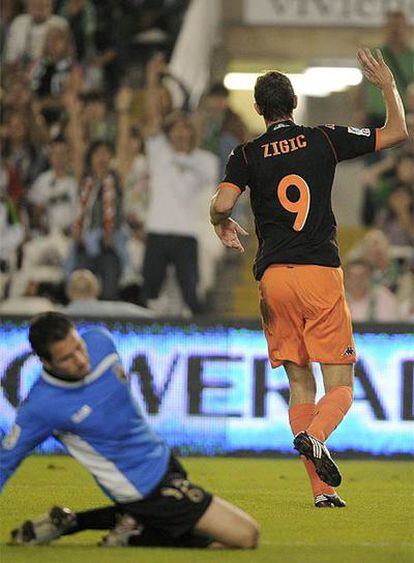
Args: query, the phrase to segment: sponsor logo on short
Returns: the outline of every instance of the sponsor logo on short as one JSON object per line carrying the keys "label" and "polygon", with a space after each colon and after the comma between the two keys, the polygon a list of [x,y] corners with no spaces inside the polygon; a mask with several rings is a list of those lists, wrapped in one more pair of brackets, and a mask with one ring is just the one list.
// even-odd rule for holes
{"label": "sponsor logo on short", "polygon": [[369,137],[371,134],[371,130],[368,128],[364,128],[348,127],[348,132],[357,135],[365,136]]}
{"label": "sponsor logo on short", "polygon": [[352,346],[348,346],[344,351],[342,355],[345,356],[353,356],[355,353],[355,351],[353,347]]}

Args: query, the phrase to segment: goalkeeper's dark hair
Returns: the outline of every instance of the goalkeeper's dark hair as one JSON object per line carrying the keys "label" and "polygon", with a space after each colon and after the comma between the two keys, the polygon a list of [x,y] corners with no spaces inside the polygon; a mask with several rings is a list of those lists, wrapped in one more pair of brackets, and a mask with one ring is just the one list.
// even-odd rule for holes
{"label": "goalkeeper's dark hair", "polygon": [[273,121],[278,119],[290,117],[295,106],[295,94],[291,82],[287,76],[277,71],[269,71],[257,78],[254,91],[254,95],[256,103],[259,107],[264,118],[268,121]]}
{"label": "goalkeeper's dark hair", "polygon": [[74,323],[64,314],[56,312],[46,312],[38,315],[33,318],[30,323],[29,335],[29,339],[32,349],[39,357],[47,360],[51,359],[49,348],[51,344],[65,339],[74,327]]}

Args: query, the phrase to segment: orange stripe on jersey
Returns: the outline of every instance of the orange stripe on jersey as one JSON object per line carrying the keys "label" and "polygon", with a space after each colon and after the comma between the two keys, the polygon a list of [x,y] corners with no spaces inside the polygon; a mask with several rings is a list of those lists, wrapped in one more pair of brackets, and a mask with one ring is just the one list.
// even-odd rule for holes
{"label": "orange stripe on jersey", "polygon": [[238,191],[240,193],[242,192],[241,188],[234,184],[229,182],[223,182],[219,184],[218,187],[219,188],[227,187]]}
{"label": "orange stripe on jersey", "polygon": [[336,151],[334,146],[329,136],[322,128],[318,127],[318,128],[323,134],[327,140],[331,148],[335,158],[336,163],[338,163],[338,159]]}
{"label": "orange stripe on jersey", "polygon": [[375,151],[376,152],[378,152],[380,149],[381,151],[381,130],[382,129],[378,128],[374,131],[376,131]]}

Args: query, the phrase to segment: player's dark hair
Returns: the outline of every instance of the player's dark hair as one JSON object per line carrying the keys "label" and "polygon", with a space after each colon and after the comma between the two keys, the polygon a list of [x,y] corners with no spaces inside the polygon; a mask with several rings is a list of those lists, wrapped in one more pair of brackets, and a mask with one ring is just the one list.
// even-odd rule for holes
{"label": "player's dark hair", "polygon": [[38,315],[33,318],[30,323],[29,335],[29,339],[32,349],[39,357],[47,360],[51,359],[49,349],[50,345],[66,338],[74,326],[73,322],[64,314],[56,312],[46,312]]}
{"label": "player's dark hair", "polygon": [[261,111],[264,118],[268,121],[273,121],[279,119],[290,117],[295,106],[295,94],[291,82],[287,76],[277,71],[269,71],[257,78],[254,91],[254,98]]}

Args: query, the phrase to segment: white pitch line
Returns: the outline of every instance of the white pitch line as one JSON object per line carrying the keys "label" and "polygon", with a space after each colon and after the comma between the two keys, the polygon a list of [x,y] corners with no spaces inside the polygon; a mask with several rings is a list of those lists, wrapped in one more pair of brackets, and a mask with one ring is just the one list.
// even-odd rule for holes
{"label": "white pitch line", "polygon": [[[336,543],[334,544],[328,544],[324,543],[324,548],[335,547],[346,547],[344,548],[354,547],[414,547],[414,544],[410,542],[395,543],[389,542],[359,542],[361,543],[341,544]],[[259,545],[269,545],[281,547],[311,547],[320,548],[320,544],[314,544],[302,542],[294,542],[284,543],[261,540]]]}

